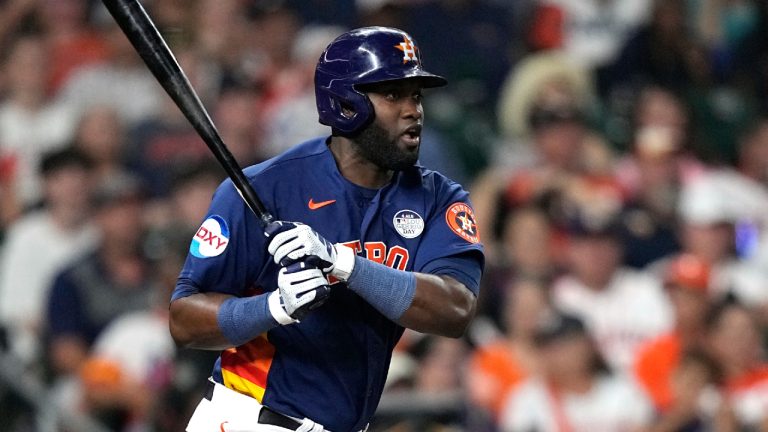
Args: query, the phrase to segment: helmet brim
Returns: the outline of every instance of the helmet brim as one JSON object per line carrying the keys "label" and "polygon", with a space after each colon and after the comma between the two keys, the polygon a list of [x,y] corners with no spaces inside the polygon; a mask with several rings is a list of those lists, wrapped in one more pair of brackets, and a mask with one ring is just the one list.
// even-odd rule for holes
{"label": "helmet brim", "polygon": [[364,87],[368,85],[403,80],[418,80],[420,83],[422,88],[433,88],[442,87],[447,85],[447,81],[444,77],[430,73],[420,69],[416,69],[405,74],[399,74],[386,76],[382,76],[379,74],[375,77],[370,77],[370,79],[361,79],[355,85],[356,88]]}

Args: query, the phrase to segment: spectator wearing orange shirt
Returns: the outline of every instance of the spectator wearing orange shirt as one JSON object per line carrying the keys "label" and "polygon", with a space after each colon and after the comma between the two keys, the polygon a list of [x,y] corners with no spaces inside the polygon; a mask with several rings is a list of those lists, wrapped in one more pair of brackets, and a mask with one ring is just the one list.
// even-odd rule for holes
{"label": "spectator wearing orange shirt", "polygon": [[506,337],[490,343],[477,349],[470,358],[467,383],[469,398],[472,404],[481,410],[489,420],[493,421],[499,418],[506,396],[510,390],[536,370],[538,359],[533,339],[537,326],[550,308],[545,286],[539,282],[531,279],[521,279],[512,284],[509,288],[504,307],[504,318],[507,328]]}
{"label": "spectator wearing orange shirt", "polygon": [[645,389],[657,409],[663,412],[670,409],[675,403],[671,386],[672,377],[681,360],[683,352],[702,345],[705,331],[705,321],[708,305],[707,288],[709,284],[710,268],[705,262],[689,254],[682,254],[672,261],[667,271],[665,283],[674,310],[675,326],[673,330],[649,342],[640,349],[634,368],[638,380]]}

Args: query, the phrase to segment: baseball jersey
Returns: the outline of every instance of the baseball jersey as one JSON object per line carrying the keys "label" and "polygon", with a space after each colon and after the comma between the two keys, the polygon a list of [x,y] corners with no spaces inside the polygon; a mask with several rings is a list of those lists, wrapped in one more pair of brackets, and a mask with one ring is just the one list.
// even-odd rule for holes
{"label": "baseball jersey", "polygon": [[[277,157],[243,171],[276,220],[303,221],[332,243],[344,243],[366,258],[400,270],[451,275],[477,295],[483,263],[482,249],[467,192],[440,174],[418,166],[396,173],[390,184],[380,189],[368,189],[352,184],[340,174],[325,139],[319,138],[299,145]],[[213,371],[213,379],[286,415],[309,418],[334,431],[349,431],[363,429],[374,412],[383,389],[392,350],[404,329],[384,316],[342,284],[333,284],[329,300],[296,324],[276,327],[245,344],[222,351]],[[193,239],[188,257],[180,275],[173,299],[199,292],[214,291],[241,297],[274,290],[277,286],[278,267],[266,251],[268,242],[256,218],[244,204],[231,182],[226,180],[215,194],[207,217]]]}

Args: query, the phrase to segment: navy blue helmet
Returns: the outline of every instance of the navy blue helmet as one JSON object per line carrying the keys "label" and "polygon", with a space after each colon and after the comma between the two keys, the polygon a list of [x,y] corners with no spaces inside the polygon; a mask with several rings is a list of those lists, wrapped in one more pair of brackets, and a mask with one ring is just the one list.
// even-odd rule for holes
{"label": "navy blue helmet", "polygon": [[[330,126],[336,131],[344,135],[352,135],[367,126],[374,118],[373,106],[367,96],[359,89],[360,85],[370,84],[407,78],[419,79],[423,88],[444,86],[447,82],[443,77],[425,71],[422,66],[421,55],[415,41],[406,33],[399,29],[384,27],[366,27],[353,30],[343,34],[330,43],[319,59],[315,73],[315,83],[316,101],[320,123]],[[351,114],[345,114],[343,108],[348,109]]]}

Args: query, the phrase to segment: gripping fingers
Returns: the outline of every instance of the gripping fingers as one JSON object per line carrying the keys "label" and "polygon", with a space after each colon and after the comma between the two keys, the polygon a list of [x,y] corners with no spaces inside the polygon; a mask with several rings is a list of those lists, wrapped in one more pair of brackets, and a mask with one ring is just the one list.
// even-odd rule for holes
{"label": "gripping fingers", "polygon": [[[312,229],[308,226],[296,223],[282,223],[279,227],[273,230],[272,233],[267,235],[272,238],[268,246],[268,251],[274,258],[275,264],[290,264],[287,262],[282,262],[286,255],[302,247],[304,244],[305,233]],[[268,232],[270,231],[268,227]]]}
{"label": "gripping fingers", "polygon": [[278,275],[278,284],[283,305],[287,314],[296,319],[299,319],[309,311],[317,307],[324,302],[330,293],[330,289],[327,285],[325,277],[321,271],[315,267],[308,266],[303,261],[290,265],[281,269]]}

